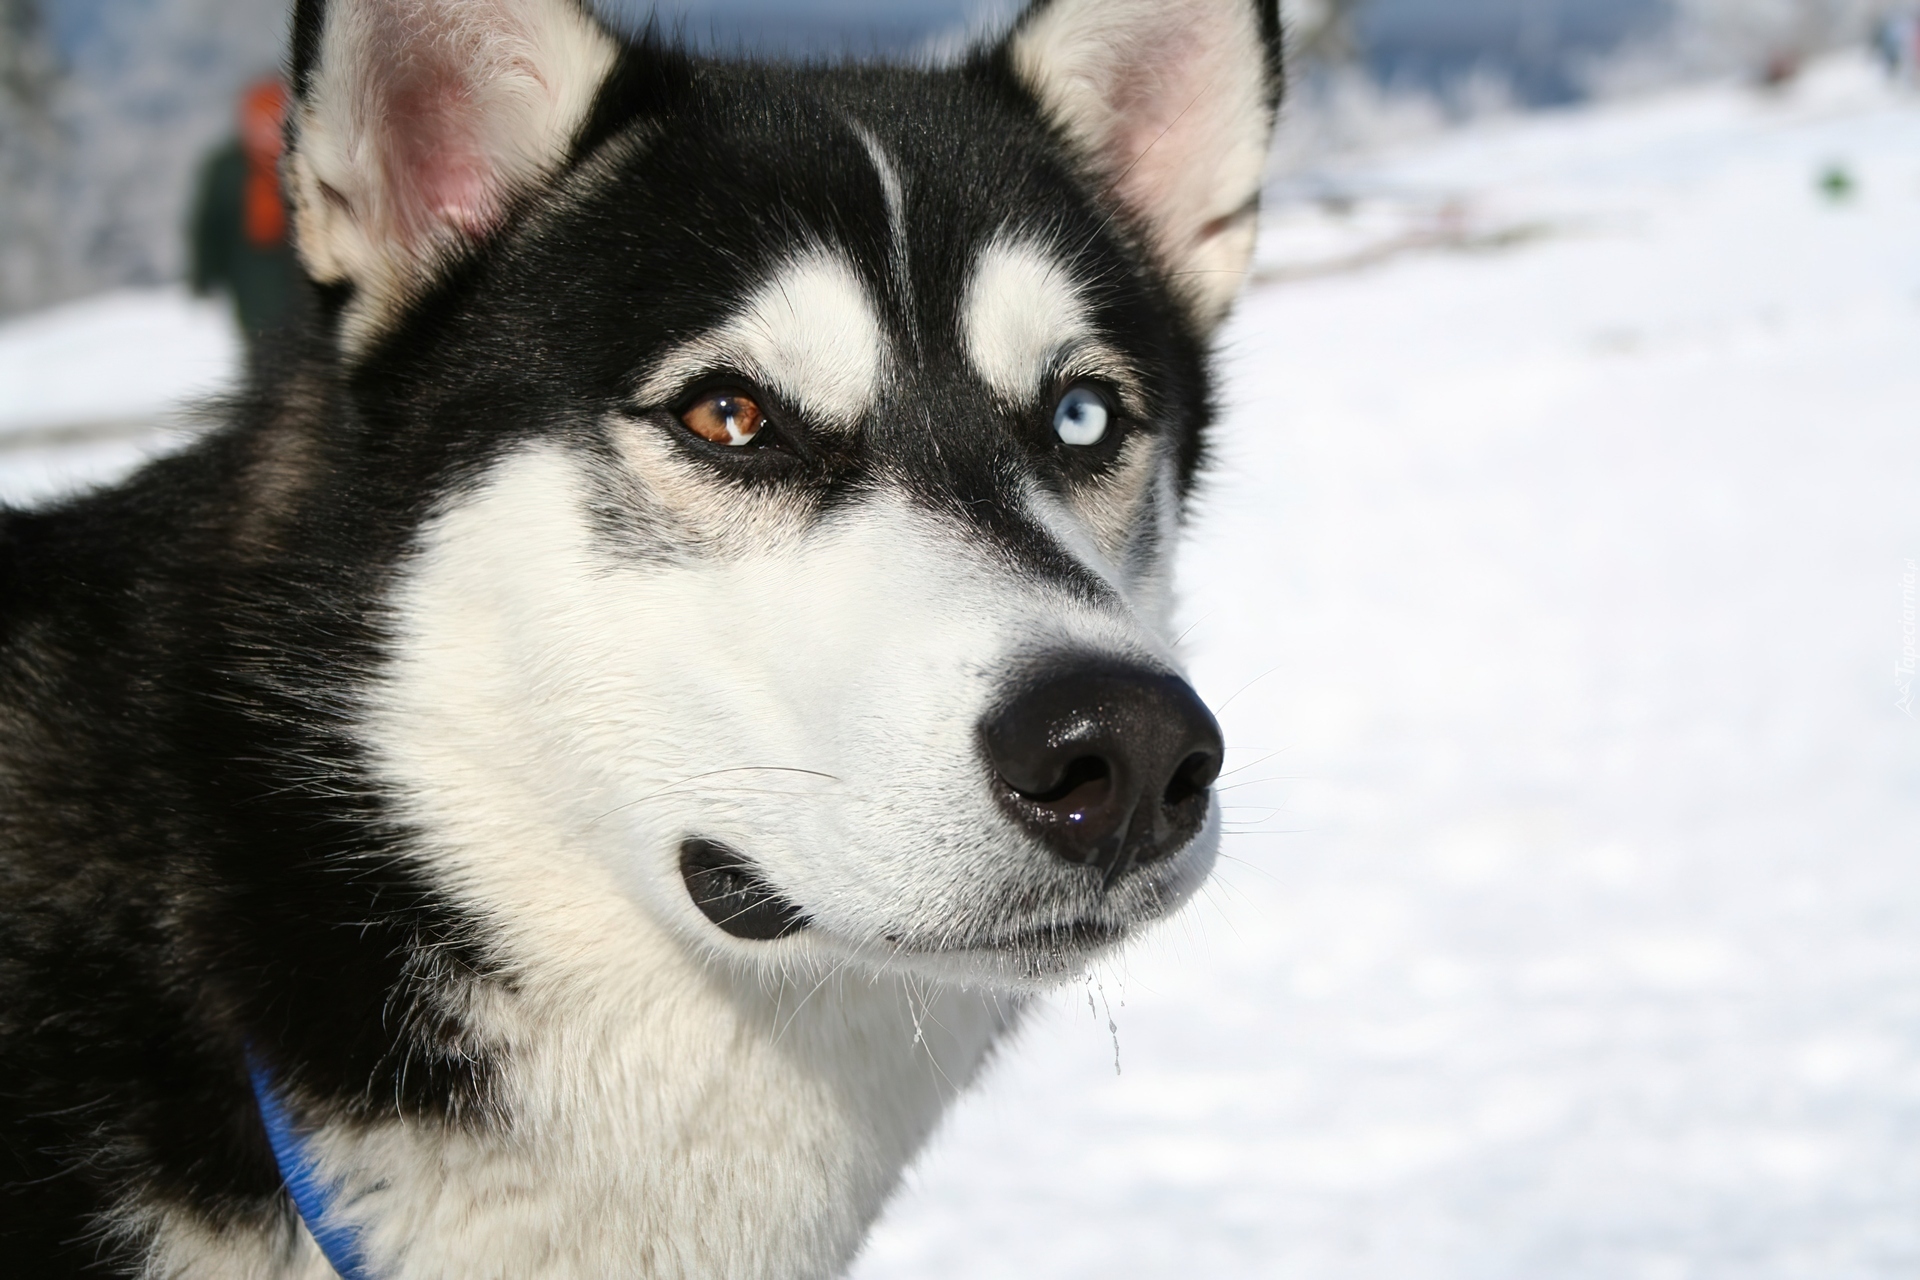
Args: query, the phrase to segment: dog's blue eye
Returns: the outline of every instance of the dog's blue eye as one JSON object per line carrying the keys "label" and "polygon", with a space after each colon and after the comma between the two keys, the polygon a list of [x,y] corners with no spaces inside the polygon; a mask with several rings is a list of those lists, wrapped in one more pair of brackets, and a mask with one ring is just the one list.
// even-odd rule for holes
{"label": "dog's blue eye", "polygon": [[1064,443],[1076,446],[1088,446],[1098,443],[1106,434],[1110,418],[1110,411],[1102,396],[1086,387],[1076,387],[1069,390],[1058,403],[1054,417],[1054,430]]}

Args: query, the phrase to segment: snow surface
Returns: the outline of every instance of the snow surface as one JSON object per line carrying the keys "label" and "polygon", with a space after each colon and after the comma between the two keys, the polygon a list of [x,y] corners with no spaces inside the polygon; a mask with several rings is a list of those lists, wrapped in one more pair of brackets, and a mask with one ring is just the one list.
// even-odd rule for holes
{"label": "snow surface", "polygon": [[0,323],[0,502],[26,502],[83,483],[116,476],[172,444],[181,434],[175,425],[192,404],[231,387],[242,353],[236,328],[224,302],[195,298],[178,287],[119,291]]}
{"label": "snow surface", "polygon": [[[956,1113],[876,1232],[856,1280],[1283,1276],[1303,1280],[1648,1280],[1911,1277],[1920,1262],[1920,725],[1895,707],[1904,589],[1920,540],[1920,102],[1890,96],[1862,64],[1839,62],[1775,99],[1728,87],[1501,124],[1312,176],[1321,202],[1283,208],[1228,342],[1230,408],[1185,568],[1190,656],[1231,740],[1227,858],[1204,900],[1092,984],[1053,999]],[[59,349],[91,415],[161,409],[189,386],[126,372],[160,351],[105,304],[96,330],[31,319],[0,329],[0,406]],[[47,484],[0,433],[0,489]],[[1818,180],[1837,164],[1857,183],[1850,199],[1827,199]],[[75,477],[128,465],[56,450]]]}
{"label": "snow surface", "polygon": [[[1903,575],[1920,554],[1920,102],[1891,100],[1856,63],[1829,67],[1789,96],[1762,101],[1736,88],[1503,123],[1387,160],[1319,175],[1334,212],[1290,211],[1264,249],[1253,291],[1229,332],[1231,407],[1185,572],[1188,646],[1235,750],[1226,862],[1197,908],[1086,990],[1056,1000],[980,1089],[962,1103],[875,1235],[859,1280],[1270,1276],[1322,1280],[1688,1280],[1910,1276],[1920,1271],[1920,726],[1896,709]],[[1393,257],[1348,275],[1308,270],[1455,238],[1471,252]],[[1825,169],[1844,164],[1858,193],[1843,204],[1821,197]],[[1289,220],[1360,225],[1316,240],[1286,234]]]}

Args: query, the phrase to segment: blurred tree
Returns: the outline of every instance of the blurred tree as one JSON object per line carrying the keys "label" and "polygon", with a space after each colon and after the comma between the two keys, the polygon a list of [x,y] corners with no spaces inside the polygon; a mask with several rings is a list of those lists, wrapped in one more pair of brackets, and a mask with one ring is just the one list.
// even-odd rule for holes
{"label": "blurred tree", "polygon": [[1365,0],[1296,0],[1292,4],[1283,6],[1287,16],[1290,54],[1303,64],[1341,64],[1353,62],[1360,53],[1354,26],[1354,16]]}
{"label": "blurred tree", "polygon": [[60,74],[37,0],[0,0],[0,194],[0,315],[28,306],[47,296],[58,294],[66,260],[56,194],[56,177],[63,153],[63,138],[54,109]]}
{"label": "blurred tree", "polygon": [[1896,6],[1893,0],[1675,0],[1679,40],[1696,61],[1739,70],[1771,85],[1791,80],[1807,59],[1839,46],[1866,43],[1877,23]]}

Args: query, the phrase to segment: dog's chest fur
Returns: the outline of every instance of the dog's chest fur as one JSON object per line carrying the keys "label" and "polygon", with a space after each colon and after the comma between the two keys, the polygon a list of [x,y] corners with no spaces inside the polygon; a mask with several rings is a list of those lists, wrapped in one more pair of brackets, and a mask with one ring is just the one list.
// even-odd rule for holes
{"label": "dog's chest fur", "polygon": [[[903,1168],[1018,1012],[1011,1000],[846,975],[776,990],[711,990],[717,979],[662,946],[606,947],[581,973],[491,996],[482,1017],[514,1062],[499,1084],[510,1125],[465,1128],[426,1119],[331,1125],[310,1137],[308,1151],[336,1189],[335,1220],[357,1229],[367,1265],[384,1280],[601,1280],[609,1276],[801,1278],[835,1276],[849,1263]],[[254,1280],[318,1280],[333,1275],[306,1233],[286,1225],[213,1231],[189,1215],[160,1215],[146,1275]]]}
{"label": "dog's chest fur", "polygon": [[474,1133],[426,1121],[335,1127],[312,1140],[320,1167],[338,1180],[340,1220],[356,1225],[374,1273],[397,1280],[540,1276],[568,1280],[624,1275],[671,1277],[809,1277],[836,1275],[849,1261],[905,1165],[956,1091],[970,1080],[1007,1018],[1007,1007],[988,997],[917,992],[903,982],[844,977],[776,992],[705,993],[713,979],[659,948],[637,947],[618,961],[645,969],[628,975],[604,974],[591,988],[530,986],[498,999],[489,1020],[512,1041],[513,1065],[501,1083],[512,1125]]}

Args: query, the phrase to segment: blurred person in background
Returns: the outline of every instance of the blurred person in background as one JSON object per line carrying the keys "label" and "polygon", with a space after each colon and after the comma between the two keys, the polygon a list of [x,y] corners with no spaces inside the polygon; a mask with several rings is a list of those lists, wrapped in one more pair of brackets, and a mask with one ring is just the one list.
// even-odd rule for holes
{"label": "blurred person in background", "polygon": [[252,352],[261,336],[277,328],[286,317],[295,295],[298,270],[288,236],[288,220],[280,183],[279,166],[287,92],[278,78],[265,78],[246,87],[239,101],[238,135],[214,151],[204,164],[191,220],[191,286],[202,296],[220,290],[231,294],[239,325]]}

